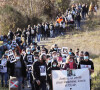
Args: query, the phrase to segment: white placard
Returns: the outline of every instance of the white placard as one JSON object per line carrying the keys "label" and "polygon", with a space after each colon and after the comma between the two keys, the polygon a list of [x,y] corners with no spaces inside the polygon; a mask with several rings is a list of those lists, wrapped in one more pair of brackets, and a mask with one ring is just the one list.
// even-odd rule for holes
{"label": "white placard", "polygon": [[40,65],[40,76],[46,76],[46,67],[42,65],[41,67]]}
{"label": "white placard", "polygon": [[27,58],[28,62],[32,62],[32,55],[27,55]]}
{"label": "white placard", "polygon": [[58,48],[57,51],[59,53],[61,53],[61,48]]}
{"label": "white placard", "polygon": [[62,54],[68,54],[68,47],[62,47]]}
{"label": "white placard", "polygon": [[53,90],[90,90],[90,83],[89,74],[89,70],[87,69],[77,69],[75,70],[69,70],[71,71],[63,70],[56,70],[52,71],[52,76]]}
{"label": "white placard", "polygon": [[32,72],[32,65],[27,65],[27,68],[28,72]]}
{"label": "white placard", "polygon": [[8,58],[10,61],[12,63],[16,61],[15,56],[12,50],[9,50],[9,53]]}
{"label": "white placard", "polygon": [[67,62],[63,62],[62,64],[61,62],[61,68],[65,68],[64,67],[66,63]]}

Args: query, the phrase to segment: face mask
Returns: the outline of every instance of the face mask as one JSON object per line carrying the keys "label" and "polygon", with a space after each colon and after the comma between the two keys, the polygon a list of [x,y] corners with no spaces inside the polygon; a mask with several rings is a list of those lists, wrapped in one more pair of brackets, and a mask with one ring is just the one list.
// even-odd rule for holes
{"label": "face mask", "polygon": [[56,67],[56,64],[53,64],[53,67]]}
{"label": "face mask", "polygon": [[6,59],[4,56],[3,60],[5,61]]}
{"label": "face mask", "polygon": [[70,55],[73,53],[69,52],[69,56]]}
{"label": "face mask", "polygon": [[25,51],[21,52],[24,54],[25,54]]}
{"label": "face mask", "polygon": [[52,62],[52,60],[48,60],[48,63]]}
{"label": "face mask", "polygon": [[14,50],[14,47],[12,47],[12,50]]}
{"label": "face mask", "polygon": [[34,50],[34,48],[31,49]]}
{"label": "face mask", "polygon": [[90,58],[88,56],[84,56],[84,60],[88,60]]}
{"label": "face mask", "polygon": [[9,54],[8,53],[4,54],[8,56]]}
{"label": "face mask", "polygon": [[11,44],[11,41],[8,41],[8,44]]}
{"label": "face mask", "polygon": [[16,57],[16,60],[19,60],[20,58],[21,57]]}
{"label": "face mask", "polygon": [[80,56],[76,55],[76,59],[77,58]]}
{"label": "face mask", "polygon": [[30,52],[27,52],[27,54],[30,54]]}
{"label": "face mask", "polygon": [[38,61],[38,59],[34,59],[34,62]]}
{"label": "face mask", "polygon": [[57,50],[57,48],[54,48],[54,50]]}
{"label": "face mask", "polygon": [[23,46],[25,46],[25,43],[23,43]]}
{"label": "face mask", "polygon": [[70,59],[70,62],[72,62],[74,61]]}

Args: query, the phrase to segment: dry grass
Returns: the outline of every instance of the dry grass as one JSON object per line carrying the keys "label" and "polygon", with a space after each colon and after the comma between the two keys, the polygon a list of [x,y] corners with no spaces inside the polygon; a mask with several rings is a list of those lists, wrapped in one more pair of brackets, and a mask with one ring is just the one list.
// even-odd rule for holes
{"label": "dry grass", "polygon": [[99,49],[100,51],[100,30],[96,31],[92,31],[82,32],[78,32],[78,34],[75,33],[75,35],[73,31],[73,34],[71,31],[70,35],[60,36],[56,38],[53,40],[51,41],[53,42],[48,44],[47,42],[48,47],[49,47],[53,44],[58,44],[59,47],[61,47],[65,46],[73,49],[74,50],[78,48],[80,48],[80,50],[82,50],[92,52],[92,54],[94,54],[99,55],[100,53]]}
{"label": "dry grass", "polygon": [[3,43],[2,40],[1,42],[0,40],[0,47]]}

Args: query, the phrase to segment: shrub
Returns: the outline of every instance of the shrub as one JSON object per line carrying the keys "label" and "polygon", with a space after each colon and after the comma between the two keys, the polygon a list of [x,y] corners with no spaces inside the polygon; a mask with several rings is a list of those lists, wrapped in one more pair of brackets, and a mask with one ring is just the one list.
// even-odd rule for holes
{"label": "shrub", "polygon": [[17,27],[22,28],[27,24],[27,20],[28,20],[26,17],[22,16],[20,12],[19,12],[13,8],[9,6],[4,6],[6,7],[0,8],[0,26],[1,34],[7,34],[8,30],[11,29],[14,31],[17,29],[15,28],[19,28]]}

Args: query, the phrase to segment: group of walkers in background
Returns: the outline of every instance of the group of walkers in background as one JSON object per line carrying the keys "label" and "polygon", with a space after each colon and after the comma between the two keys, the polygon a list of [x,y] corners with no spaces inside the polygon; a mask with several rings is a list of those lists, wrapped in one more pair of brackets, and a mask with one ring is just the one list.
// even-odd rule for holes
{"label": "group of walkers in background", "polygon": [[17,30],[14,34],[12,30],[9,30],[8,35],[6,35],[3,37],[5,41],[6,38],[8,38],[12,40],[14,36],[15,36],[17,40],[20,40],[22,36],[24,39],[25,44],[30,44],[33,39],[35,40],[37,37],[37,42],[40,42],[42,40],[47,40],[49,36],[50,38],[57,37],[59,35],[64,35],[64,31],[65,33],[67,29],[68,31],[70,27],[73,27],[77,29],[81,30],[81,20],[86,20],[86,18],[89,14],[91,12],[97,12],[97,5],[93,6],[92,2],[90,5],[90,6],[87,4],[74,4],[70,7],[72,8],[68,8],[65,13],[56,17],[56,21],[55,23],[51,22],[52,23],[47,22],[43,23],[39,23],[38,25],[35,25],[31,27],[29,24],[27,29],[26,27],[23,31],[19,28],[17,28]]}
{"label": "group of walkers in background", "polygon": [[[93,63],[90,59],[89,56],[89,52],[80,51],[78,48],[75,52],[75,54],[71,48],[70,48],[65,51],[61,50],[60,52],[57,44],[53,45],[51,49],[47,49],[44,44],[41,46],[37,44],[42,40],[47,40],[49,36],[50,38],[55,37],[59,35],[63,35],[66,30],[66,26],[69,25],[75,25],[76,29],[80,29],[81,27],[81,20],[85,20],[87,15],[88,15],[89,11],[93,11],[97,12],[97,6],[93,7],[91,3],[90,7],[86,4],[73,4],[71,8],[67,9],[65,14],[61,16],[57,16],[55,24],[46,22],[47,23],[41,23],[32,27],[29,24],[27,28],[22,31],[19,27],[15,33],[12,32],[14,31],[9,30],[8,35],[0,36],[0,40],[4,42],[3,46],[0,47],[0,65],[1,84],[3,88],[4,86],[4,80],[5,82],[5,87],[8,87],[8,81],[10,78],[10,76],[15,77],[18,79],[18,90],[22,90],[22,86],[24,89],[24,87],[27,81],[27,87],[32,89],[33,90],[47,90],[47,88],[50,90],[52,90],[52,76],[51,74],[52,70],[62,70],[77,69],[81,69],[81,65],[89,65],[92,67],[86,67],[89,69],[90,73],[93,73],[94,71],[94,67]],[[10,57],[10,53],[9,53],[10,51],[13,55],[13,57]],[[32,68],[30,69],[27,67],[31,66]]]}

